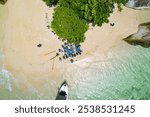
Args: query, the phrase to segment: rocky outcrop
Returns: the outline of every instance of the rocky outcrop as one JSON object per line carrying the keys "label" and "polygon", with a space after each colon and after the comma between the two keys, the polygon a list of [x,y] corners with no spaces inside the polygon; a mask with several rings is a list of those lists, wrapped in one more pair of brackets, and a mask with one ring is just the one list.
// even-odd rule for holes
{"label": "rocky outcrop", "polygon": [[126,5],[127,7],[135,9],[150,9],[150,0],[128,0],[127,4]]}
{"label": "rocky outcrop", "polygon": [[124,39],[123,40],[132,45],[140,45],[147,48],[148,47],[150,47],[150,22],[148,23],[144,23],[139,25],[139,29],[137,33],[131,35]]}
{"label": "rocky outcrop", "polygon": [[5,4],[7,1],[8,0],[0,0],[0,4]]}

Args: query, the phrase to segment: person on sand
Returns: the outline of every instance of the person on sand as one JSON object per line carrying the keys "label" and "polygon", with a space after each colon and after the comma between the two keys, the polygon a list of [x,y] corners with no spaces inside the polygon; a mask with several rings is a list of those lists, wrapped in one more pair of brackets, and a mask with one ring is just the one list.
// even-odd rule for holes
{"label": "person on sand", "polygon": [[37,47],[42,47],[42,44],[38,44]]}
{"label": "person on sand", "polygon": [[62,50],[60,49],[57,50],[60,52],[62,52]]}
{"label": "person on sand", "polygon": [[69,61],[72,63],[75,61],[72,59]]}
{"label": "person on sand", "polygon": [[64,54],[63,59],[66,59]]}
{"label": "person on sand", "polygon": [[64,44],[65,46],[68,45],[66,41]]}
{"label": "person on sand", "polygon": [[53,31],[52,32],[55,36],[55,32]]}
{"label": "person on sand", "polygon": [[115,24],[116,23],[109,23],[111,24],[109,25],[113,27]]}
{"label": "person on sand", "polygon": [[68,56],[69,55],[65,54],[65,57],[68,58]]}
{"label": "person on sand", "polygon": [[47,25],[47,28],[50,29],[50,27],[51,26]]}
{"label": "person on sand", "polygon": [[56,53],[56,56],[59,56],[59,53]]}
{"label": "person on sand", "polygon": [[62,45],[63,50],[64,49],[64,45]]}
{"label": "person on sand", "polygon": [[59,57],[59,61],[62,61],[62,59],[63,58]]}

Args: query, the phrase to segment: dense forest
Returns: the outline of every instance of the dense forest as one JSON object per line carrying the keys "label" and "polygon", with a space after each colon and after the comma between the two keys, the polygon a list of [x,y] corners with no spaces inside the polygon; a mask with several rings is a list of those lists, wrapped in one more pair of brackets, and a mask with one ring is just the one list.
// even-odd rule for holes
{"label": "dense forest", "polygon": [[73,10],[66,7],[62,7],[58,6],[54,11],[55,11],[55,16],[54,14],[53,20],[51,24],[52,29],[57,33],[60,37],[68,40],[68,42],[73,43],[78,43],[83,42],[83,41],[85,37],[84,38],[84,33],[87,31],[88,27],[88,26],[85,20],[81,20],[79,17]]}
{"label": "dense forest", "polygon": [[66,39],[71,43],[79,43],[84,41],[85,37],[84,38],[84,34],[88,29],[88,24],[91,23],[94,25],[102,26],[103,23],[107,23],[109,22],[108,18],[113,11],[115,2],[118,6],[119,11],[123,10],[121,8],[122,3],[124,6],[128,0],[44,0],[48,6],[57,5],[57,6],[54,13],[53,20],[51,24],[51,26],[54,31],[60,38]]}

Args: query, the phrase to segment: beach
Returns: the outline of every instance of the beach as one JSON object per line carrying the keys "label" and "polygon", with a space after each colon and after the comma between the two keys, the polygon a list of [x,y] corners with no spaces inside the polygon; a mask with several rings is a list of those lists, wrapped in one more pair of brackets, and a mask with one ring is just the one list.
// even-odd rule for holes
{"label": "beach", "polygon": [[[114,23],[114,26],[110,26],[110,24],[105,24],[101,27],[96,26],[94,27],[90,26],[88,31],[85,33],[86,38],[85,42],[81,44],[83,54],[75,59],[76,60],[73,64],[68,61],[70,60],[63,60],[61,63],[57,57],[51,61],[50,59],[55,56],[59,48],[61,48],[62,43],[57,36],[52,33],[52,29],[48,29],[47,26],[52,19],[53,8],[48,8],[42,0],[33,0],[35,1],[27,0],[9,0],[4,6],[0,5],[0,18],[0,51],[1,55],[0,64],[1,69],[4,69],[10,72],[12,76],[15,80],[12,81],[11,88],[15,92],[24,92],[22,95],[30,94],[31,92],[38,96],[39,99],[46,95],[46,99],[54,99],[57,89],[63,81],[67,79],[70,84],[76,84],[78,78],[67,77],[68,71],[74,73],[74,68],[78,69],[81,67],[85,69],[91,64],[83,64],[87,61],[90,63],[94,59],[95,62],[94,56],[101,57],[108,57],[110,51],[122,44],[125,43],[122,39],[138,31],[138,25],[141,23],[150,21],[150,10],[142,10],[144,11],[130,9],[130,8],[123,7],[123,11],[121,13],[116,9],[109,19],[110,23]],[[79,81],[85,81],[84,76],[80,79]],[[36,46],[39,44],[43,45],[40,47]],[[29,97],[25,97],[30,100],[30,95]],[[1,87],[1,89],[6,90]],[[3,79],[3,77],[0,78]]]}

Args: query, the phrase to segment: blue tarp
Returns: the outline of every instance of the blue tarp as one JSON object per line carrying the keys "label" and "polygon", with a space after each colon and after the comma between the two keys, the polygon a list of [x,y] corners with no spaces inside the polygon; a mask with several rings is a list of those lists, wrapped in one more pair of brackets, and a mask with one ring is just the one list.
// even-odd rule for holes
{"label": "blue tarp", "polygon": [[77,44],[75,45],[76,53],[79,53],[80,51],[80,46]]}
{"label": "blue tarp", "polygon": [[70,58],[72,54],[73,55],[74,55],[76,50],[76,54],[81,53],[80,45],[78,44],[76,44],[74,49],[73,45],[70,45],[70,50],[67,45],[66,47],[65,45],[64,50],[64,52],[65,50],[67,54]]}
{"label": "blue tarp", "polygon": [[72,44],[70,47],[71,50],[70,50],[73,55],[74,53],[74,49]]}
{"label": "blue tarp", "polygon": [[67,46],[63,49],[68,53],[66,54],[70,57],[71,56],[70,51],[68,48],[68,46]]}

